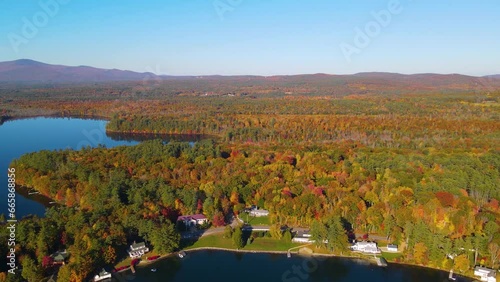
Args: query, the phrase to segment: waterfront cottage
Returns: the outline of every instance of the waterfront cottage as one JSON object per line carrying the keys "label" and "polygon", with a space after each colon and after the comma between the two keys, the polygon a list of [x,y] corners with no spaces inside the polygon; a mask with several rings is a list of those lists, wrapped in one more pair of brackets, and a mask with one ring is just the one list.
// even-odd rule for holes
{"label": "waterfront cottage", "polygon": [[52,254],[51,256],[53,260],[53,264],[56,265],[64,265],[66,261],[66,260],[69,256],[69,252],[68,254],[66,250],[62,251],[59,251]]}
{"label": "waterfront cottage", "polygon": [[381,253],[380,249],[378,248],[376,243],[374,242],[369,242],[364,241],[360,242],[357,242],[351,246],[351,250],[356,251],[362,252],[364,253],[377,254]]}
{"label": "waterfront cottage", "polygon": [[494,282],[496,282],[496,271],[492,269],[486,268],[484,267],[476,266],[474,273],[475,276],[479,276],[481,281]]}
{"label": "waterfront cottage", "polygon": [[106,279],[110,279],[112,276],[110,272],[103,268],[98,274],[94,276],[94,281],[101,281]]}
{"label": "waterfront cottage", "polygon": [[253,209],[255,210],[251,210],[249,214],[252,216],[257,217],[264,217],[269,215],[269,211],[261,209]]}
{"label": "waterfront cottage", "polygon": [[135,258],[139,258],[140,257],[146,253],[149,252],[149,248],[146,246],[144,242],[138,243],[134,242],[130,247],[128,251],[129,256],[133,259]]}
{"label": "waterfront cottage", "polygon": [[312,243],[315,241],[311,239],[311,235],[309,233],[303,232],[297,232],[295,236],[293,237],[292,242],[301,243]]}

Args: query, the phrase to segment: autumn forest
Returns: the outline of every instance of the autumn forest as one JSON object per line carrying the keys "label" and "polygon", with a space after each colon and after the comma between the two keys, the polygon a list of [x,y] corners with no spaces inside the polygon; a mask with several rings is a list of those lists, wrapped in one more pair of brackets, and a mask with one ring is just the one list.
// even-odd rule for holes
{"label": "autumn forest", "polygon": [[[225,89],[224,83],[212,85],[208,92],[203,90],[206,85],[181,84],[173,90],[164,82],[139,89],[127,83],[49,87],[45,86],[22,88],[14,95],[10,87],[0,89],[2,122],[11,119],[33,116],[85,117],[107,119],[107,132],[139,134],[148,133],[199,136],[200,142],[165,142],[159,139],[142,142],[135,146],[85,148],[81,150],[42,151],[24,155],[10,165],[16,168],[17,185],[34,189],[58,203],[41,218],[34,216],[19,220],[17,240],[23,268],[29,269],[31,277],[46,277],[47,256],[64,247],[71,255],[69,262],[59,269],[59,281],[83,281],[104,265],[114,265],[123,259],[124,251],[133,239],[144,239],[159,255],[179,250],[181,242],[176,220],[179,215],[202,213],[216,226],[223,226],[247,207],[255,205],[269,210],[271,225],[311,228],[318,240],[322,240],[322,232],[334,219],[340,219],[344,233],[376,234],[399,246],[404,251],[398,261],[467,273],[475,264],[498,268],[500,258],[500,91],[378,91],[377,87],[360,94],[323,94],[330,85],[312,89],[310,84],[293,84],[272,88],[236,84]],[[0,263],[4,268],[7,246],[2,243]],[[332,251],[337,254],[347,252],[336,245]],[[7,238],[7,230],[1,228],[0,237]]]}

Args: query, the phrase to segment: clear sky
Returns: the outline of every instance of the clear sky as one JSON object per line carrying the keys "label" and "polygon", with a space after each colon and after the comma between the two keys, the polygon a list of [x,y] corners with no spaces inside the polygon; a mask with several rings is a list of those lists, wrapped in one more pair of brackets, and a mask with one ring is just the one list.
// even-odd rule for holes
{"label": "clear sky", "polygon": [[[220,74],[224,75],[253,74],[262,75],[316,73],[345,74],[370,71],[410,73],[459,73],[473,75],[500,74],[500,0],[260,0],[168,0],[156,1],[108,0],[63,0],[44,0],[38,1],[0,0],[0,61],[27,58],[53,64],[78,65],[146,71],[174,75],[199,75]],[[373,13],[383,11],[377,20]]]}

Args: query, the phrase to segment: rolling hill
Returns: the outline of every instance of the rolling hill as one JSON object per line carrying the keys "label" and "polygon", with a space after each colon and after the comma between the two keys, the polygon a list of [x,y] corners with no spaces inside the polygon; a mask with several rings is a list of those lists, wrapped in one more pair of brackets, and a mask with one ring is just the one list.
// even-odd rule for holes
{"label": "rolling hill", "polygon": [[279,92],[297,94],[317,93],[327,95],[385,93],[389,93],[465,91],[490,91],[500,89],[500,75],[478,77],[456,74],[414,74],[408,75],[395,73],[375,72],[358,73],[351,75],[312,74],[296,75],[256,76],[222,76],[218,75],[202,76],[159,76],[152,73],[140,73],[131,71],[112,69],[103,69],[86,66],[74,66],[52,65],[27,59],[15,60],[17,61],[0,62],[0,82],[7,83],[51,84],[64,83],[87,83],[121,81],[141,82],[154,80],[158,84],[166,85],[178,93],[211,91],[218,92],[222,89],[227,92],[266,93],[274,93]]}

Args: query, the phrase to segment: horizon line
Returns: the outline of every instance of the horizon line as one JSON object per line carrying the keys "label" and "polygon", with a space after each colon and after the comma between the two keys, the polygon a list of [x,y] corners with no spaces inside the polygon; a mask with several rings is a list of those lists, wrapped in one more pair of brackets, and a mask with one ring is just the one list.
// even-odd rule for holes
{"label": "horizon line", "polygon": [[142,72],[128,69],[108,68],[104,68],[85,65],[65,65],[54,63],[48,63],[27,58],[21,58],[16,60],[6,61],[0,61],[0,63],[6,63],[22,61],[27,61],[54,66],[71,67],[85,67],[103,70],[108,70],[125,71],[134,72],[140,74],[152,74],[157,76],[180,77],[191,77],[196,78],[220,76],[221,77],[242,77],[249,76],[266,78],[275,77],[298,76],[312,76],[316,75],[337,76],[349,76],[365,74],[389,74],[410,76],[415,75],[440,75],[447,76],[456,75],[480,78],[485,78],[489,77],[500,76],[500,72],[484,75],[472,75],[455,72],[453,73],[421,72],[417,73],[407,73],[388,71],[364,71],[353,73],[337,73],[337,74],[321,72],[313,73],[280,74],[272,74],[268,75],[258,74],[164,74],[166,73],[159,74],[152,72]]}

